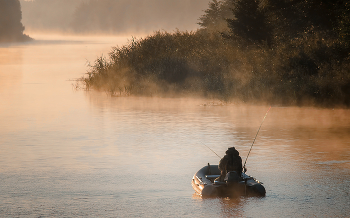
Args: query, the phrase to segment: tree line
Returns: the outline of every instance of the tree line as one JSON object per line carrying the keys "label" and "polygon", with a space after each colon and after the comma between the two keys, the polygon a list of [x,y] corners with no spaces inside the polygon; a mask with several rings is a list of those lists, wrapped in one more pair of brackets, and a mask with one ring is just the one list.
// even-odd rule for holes
{"label": "tree line", "polygon": [[310,0],[311,1],[293,0],[211,0],[208,8],[199,19],[200,29],[192,32],[157,32],[143,39],[133,40],[125,46],[114,48],[108,59],[101,57],[93,65],[84,81],[87,88],[107,90],[115,94],[131,94],[140,95],[197,94],[225,99],[239,99],[246,102],[267,102],[271,104],[285,105],[350,106],[350,46],[349,17],[350,1]]}
{"label": "tree line", "polygon": [[[209,3],[209,8],[200,19],[199,25],[208,31],[218,31],[226,37],[244,41],[249,44],[261,43],[265,43],[270,47],[281,43],[287,42],[305,35],[320,34],[326,38],[332,38],[348,46],[350,38],[350,1],[338,0],[311,0],[307,1],[301,0],[228,0],[219,1],[215,0]],[[227,28],[217,29],[217,26],[223,26]]]}

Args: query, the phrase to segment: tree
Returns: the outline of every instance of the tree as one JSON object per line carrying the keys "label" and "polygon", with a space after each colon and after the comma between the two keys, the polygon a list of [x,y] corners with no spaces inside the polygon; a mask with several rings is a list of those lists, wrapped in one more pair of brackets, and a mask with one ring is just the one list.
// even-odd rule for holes
{"label": "tree", "polygon": [[209,2],[209,8],[204,11],[206,13],[199,18],[200,22],[198,24],[204,29],[211,32],[223,32],[228,31],[228,27],[227,24],[226,19],[233,18],[233,15],[231,9],[233,6],[232,1],[233,3],[233,0],[229,0],[221,1],[214,0],[211,2]]}
{"label": "tree", "polygon": [[0,0],[0,41],[23,41],[21,40],[29,39],[29,37],[23,34],[24,28],[24,27],[21,22],[22,17],[21,6],[19,0]]}
{"label": "tree", "polygon": [[346,1],[341,9],[340,8],[338,23],[338,27],[337,29],[341,42],[345,44],[346,47],[350,48],[350,1]]}
{"label": "tree", "polygon": [[273,31],[274,38],[278,41],[287,41],[308,34],[320,33],[325,37],[337,37],[337,31],[343,38],[347,28],[347,20],[349,16],[349,0],[346,1],[342,0],[310,0],[306,1],[300,0],[264,0],[263,8],[266,12],[267,18]]}
{"label": "tree", "polygon": [[260,8],[258,0],[240,0],[236,1],[235,6],[232,10],[234,17],[233,19],[227,19],[227,24],[230,29],[230,33],[229,38],[235,38],[241,41],[245,41],[249,43],[256,44],[263,44],[267,43],[267,45],[271,46],[271,30],[268,24],[266,15],[265,15],[264,11]]}

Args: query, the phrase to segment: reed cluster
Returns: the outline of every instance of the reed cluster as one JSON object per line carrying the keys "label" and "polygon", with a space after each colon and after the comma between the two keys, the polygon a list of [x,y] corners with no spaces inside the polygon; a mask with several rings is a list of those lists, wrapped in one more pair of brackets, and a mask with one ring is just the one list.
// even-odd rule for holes
{"label": "reed cluster", "polygon": [[[247,102],[266,102],[270,104],[289,105],[338,106],[350,106],[350,61],[349,36],[343,31],[326,31],[327,26],[311,27],[306,27],[301,31],[291,34],[292,28],[283,26],[279,28],[266,24],[266,33],[258,35],[248,35],[255,31],[263,31],[253,23],[248,32],[244,29],[238,30],[244,21],[244,17],[238,20],[239,10],[235,19],[229,18],[215,19],[222,24],[223,19],[229,23],[227,27],[219,31],[207,25],[210,13],[223,7],[228,1],[222,2],[214,1],[201,19],[202,28],[193,32],[184,32],[176,31],[172,33],[159,31],[145,38],[139,39],[132,38],[127,45],[114,48],[107,58],[99,57],[91,67],[83,81],[87,89],[91,88],[108,91],[113,95],[172,95],[200,95],[217,98],[224,100],[237,99]],[[256,17],[260,20],[271,17],[268,12]],[[257,5],[255,9],[263,13],[263,6]],[[251,2],[255,4],[256,0],[240,2]],[[237,10],[245,5],[237,5]],[[347,37],[339,37],[343,34]]]}

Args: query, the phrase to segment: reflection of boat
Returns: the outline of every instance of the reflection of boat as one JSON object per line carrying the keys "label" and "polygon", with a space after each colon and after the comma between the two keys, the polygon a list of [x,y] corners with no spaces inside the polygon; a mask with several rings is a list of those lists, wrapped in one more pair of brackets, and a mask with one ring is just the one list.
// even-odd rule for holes
{"label": "reflection of boat", "polygon": [[243,172],[241,177],[234,171],[228,173],[224,182],[213,181],[220,175],[220,170],[218,169],[218,165],[211,165],[207,164],[209,165],[200,169],[193,177],[192,182],[192,186],[197,193],[203,197],[231,197],[243,195],[254,196],[265,196],[266,191],[262,183],[247,175]]}

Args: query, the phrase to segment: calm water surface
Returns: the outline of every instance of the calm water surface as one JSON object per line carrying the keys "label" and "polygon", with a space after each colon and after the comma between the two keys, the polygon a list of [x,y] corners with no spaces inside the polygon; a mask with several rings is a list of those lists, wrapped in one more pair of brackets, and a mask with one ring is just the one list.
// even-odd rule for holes
{"label": "calm water surface", "polygon": [[112,46],[125,44],[127,37],[73,37],[35,36],[38,40],[30,43],[0,44],[0,217],[202,217],[349,217],[350,210],[350,110],[336,109],[296,108],[272,107],[263,125],[247,163],[248,173],[263,182],[268,194],[264,198],[212,199],[202,199],[194,193],[190,183],[194,173],[208,163],[217,164],[220,159],[203,145],[205,144],[222,156],[228,147],[235,146],[245,159],[257,130],[269,106],[253,106],[234,103],[220,106],[210,106],[211,100],[199,99],[172,99],[125,97],[110,97],[105,93],[77,91],[73,87],[74,82],[69,80],[81,77],[86,71],[88,61],[93,62],[97,57],[110,51]]}

